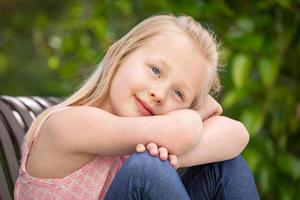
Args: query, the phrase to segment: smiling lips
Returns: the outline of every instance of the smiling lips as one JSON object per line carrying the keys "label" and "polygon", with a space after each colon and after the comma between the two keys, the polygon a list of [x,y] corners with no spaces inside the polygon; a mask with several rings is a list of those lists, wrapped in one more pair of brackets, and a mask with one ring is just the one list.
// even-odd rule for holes
{"label": "smiling lips", "polygon": [[138,108],[141,113],[146,116],[154,115],[153,111],[152,110],[148,104],[140,99],[136,96],[135,96]]}

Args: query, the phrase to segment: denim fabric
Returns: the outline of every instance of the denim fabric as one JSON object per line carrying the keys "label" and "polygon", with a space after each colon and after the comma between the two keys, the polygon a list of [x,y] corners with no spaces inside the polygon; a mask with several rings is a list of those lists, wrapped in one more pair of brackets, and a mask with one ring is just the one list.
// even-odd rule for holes
{"label": "denim fabric", "polygon": [[231,160],[198,166],[187,168],[182,175],[181,179],[176,170],[170,165],[169,161],[162,161],[157,157],[153,157],[146,152],[141,154],[135,153],[129,157],[116,175],[106,195],[105,200],[163,200],[216,199],[245,199],[250,200],[259,199],[252,173],[246,163],[241,156]]}
{"label": "denim fabric", "polygon": [[106,195],[105,200],[141,200],[139,199],[148,200],[166,200],[170,199],[175,200],[186,200],[190,199],[175,169],[171,167],[169,161],[163,161],[156,157],[152,156],[147,152],[141,154],[135,153],[129,157],[116,175]]}
{"label": "denim fabric", "polygon": [[191,198],[192,199],[196,199],[207,200],[211,199],[222,200],[255,200],[259,199],[259,197],[253,176],[253,175],[246,162],[241,155],[233,159],[225,161],[202,165],[190,167],[185,170],[182,175],[181,178],[182,181]]}

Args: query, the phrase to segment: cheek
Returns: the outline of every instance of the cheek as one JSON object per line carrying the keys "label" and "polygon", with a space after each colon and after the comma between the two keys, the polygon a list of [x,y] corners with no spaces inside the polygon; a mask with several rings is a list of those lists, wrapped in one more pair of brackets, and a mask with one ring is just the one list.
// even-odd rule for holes
{"label": "cheek", "polygon": [[125,74],[120,75],[122,76],[116,76],[116,79],[114,79],[111,85],[110,90],[110,95],[112,99],[124,100],[124,98],[129,96],[137,90],[139,86],[140,85],[138,80],[136,80],[136,78],[132,76],[128,76]]}
{"label": "cheek", "polygon": [[131,75],[133,76],[128,77],[125,84],[131,87],[131,90],[134,90],[135,92],[139,92],[148,88],[152,85],[153,85],[153,82],[151,78],[147,72],[145,70],[141,69],[137,70],[136,70],[134,74]]}

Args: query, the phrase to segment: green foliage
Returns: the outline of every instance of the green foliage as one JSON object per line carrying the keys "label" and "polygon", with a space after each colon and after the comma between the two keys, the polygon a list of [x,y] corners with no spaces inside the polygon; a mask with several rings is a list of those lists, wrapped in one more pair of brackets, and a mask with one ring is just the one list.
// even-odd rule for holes
{"label": "green foliage", "polygon": [[41,95],[66,96],[78,88],[80,84],[99,62],[105,51],[112,42],[119,38],[138,22],[148,16],[155,14],[172,12],[176,14],[185,13],[200,21],[204,26],[215,32],[222,45],[220,50],[225,67],[221,74],[223,89],[220,99],[226,115],[243,122],[249,131],[251,138],[250,142],[243,154],[254,173],[262,199],[296,199],[297,194],[300,190],[300,135],[299,123],[300,119],[300,70],[299,66],[300,44],[300,29],[299,0],[236,1],[214,0],[210,1],[182,0],[173,1],[169,0],[158,1],[142,0],[65,1],[49,0],[41,2],[36,0],[20,1],[0,0],[0,88],[1,94],[12,95]]}

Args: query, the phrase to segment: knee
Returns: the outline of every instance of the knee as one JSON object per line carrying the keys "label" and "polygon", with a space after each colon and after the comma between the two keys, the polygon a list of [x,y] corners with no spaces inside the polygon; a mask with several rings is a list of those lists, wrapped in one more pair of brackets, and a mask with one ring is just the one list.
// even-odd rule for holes
{"label": "knee", "polygon": [[230,198],[227,199],[259,199],[259,196],[256,188],[256,184],[254,178],[254,177],[247,163],[241,155],[233,159],[226,161],[225,160],[222,164],[222,182],[224,190],[226,190],[226,193]]}
{"label": "knee", "polygon": [[222,169],[223,173],[228,174],[234,175],[235,174],[239,176],[250,177],[254,176],[253,175],[247,163],[241,155],[240,155],[236,157],[230,160],[229,160],[222,162]]}
{"label": "knee", "polygon": [[160,171],[163,171],[174,170],[170,164],[168,160],[162,160],[158,157],[156,156],[152,156],[147,152],[143,152],[145,153],[135,153],[130,156],[124,164],[131,171],[136,174],[143,174],[147,173],[148,175],[152,173],[156,173]]}
{"label": "knee", "polygon": [[157,156],[151,156],[147,151],[143,153],[135,153],[130,156],[127,161],[127,164],[136,169],[139,168],[143,168],[141,169],[147,168],[151,168],[156,167],[163,168],[168,167],[170,166],[169,161],[165,160],[167,161],[162,160]]}
{"label": "knee", "polygon": [[223,162],[223,165],[229,167],[236,169],[242,168],[243,170],[244,168],[247,169],[249,168],[246,162],[242,156],[240,155],[234,158]]}

